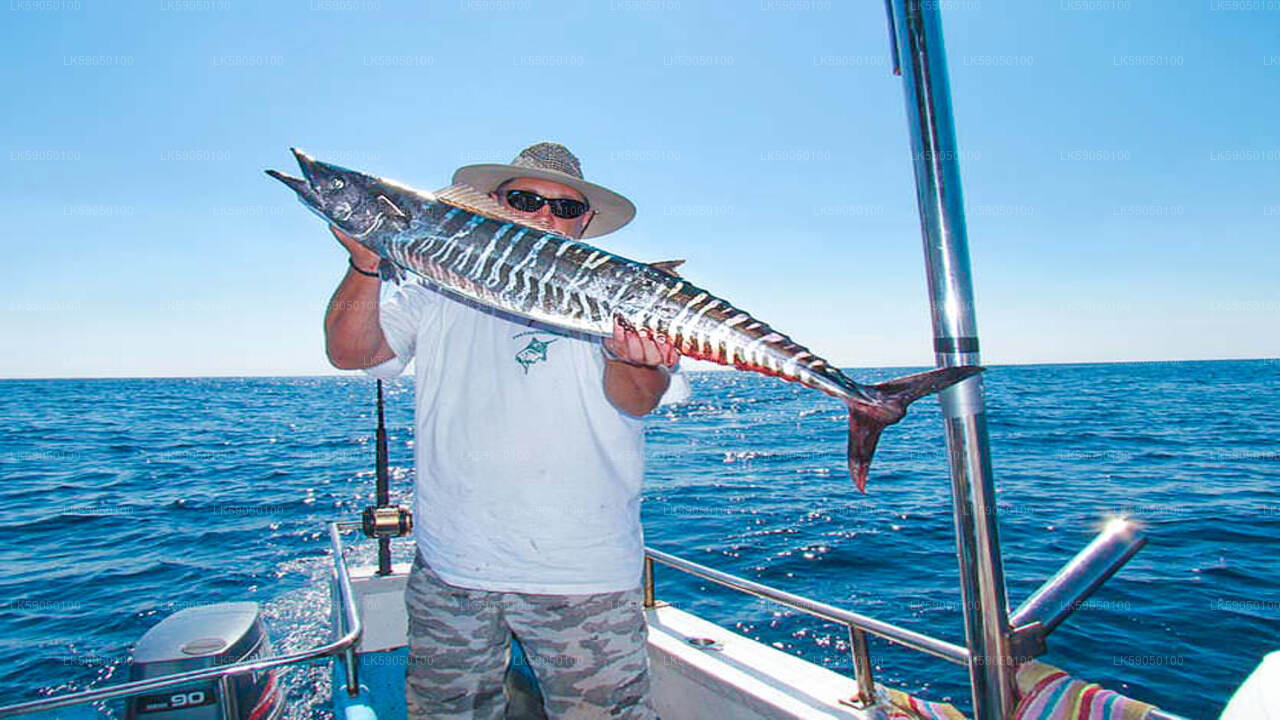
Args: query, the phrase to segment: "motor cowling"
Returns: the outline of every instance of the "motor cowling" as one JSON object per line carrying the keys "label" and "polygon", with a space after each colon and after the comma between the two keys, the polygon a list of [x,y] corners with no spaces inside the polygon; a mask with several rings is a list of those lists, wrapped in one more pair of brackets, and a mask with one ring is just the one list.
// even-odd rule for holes
{"label": "motor cowling", "polygon": [[[258,604],[253,602],[234,602],[205,605],[184,609],[166,618],[143,635],[135,645],[130,671],[130,680],[142,680],[271,656],[272,650]],[[208,681],[129,698],[126,708],[126,720],[276,720],[283,712],[284,700],[274,671],[261,671]]]}

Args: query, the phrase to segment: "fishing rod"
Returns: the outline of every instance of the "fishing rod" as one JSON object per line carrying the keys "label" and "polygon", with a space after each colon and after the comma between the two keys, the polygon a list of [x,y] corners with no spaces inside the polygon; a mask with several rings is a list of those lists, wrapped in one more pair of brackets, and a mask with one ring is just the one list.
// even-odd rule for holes
{"label": "fishing rod", "polygon": [[412,529],[412,515],[406,507],[390,505],[389,484],[389,462],[388,443],[385,421],[383,383],[379,378],[376,383],[376,410],[377,420],[375,440],[375,466],[376,472],[375,505],[366,507],[362,515],[362,529],[366,536],[378,540],[378,575],[390,575],[392,571],[390,545],[392,538],[407,535]]}

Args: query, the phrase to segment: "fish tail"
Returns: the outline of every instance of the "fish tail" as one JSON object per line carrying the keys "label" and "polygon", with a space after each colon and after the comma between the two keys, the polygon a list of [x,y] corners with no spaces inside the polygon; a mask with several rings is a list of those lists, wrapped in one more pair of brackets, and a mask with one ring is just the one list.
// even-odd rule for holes
{"label": "fish tail", "polygon": [[896,423],[905,415],[908,405],[919,398],[935,393],[981,372],[983,367],[969,365],[943,368],[893,379],[885,382],[869,386],[866,394],[871,400],[855,396],[846,400],[849,410],[848,462],[851,476],[860,491],[865,493],[869,467],[879,438],[884,427]]}

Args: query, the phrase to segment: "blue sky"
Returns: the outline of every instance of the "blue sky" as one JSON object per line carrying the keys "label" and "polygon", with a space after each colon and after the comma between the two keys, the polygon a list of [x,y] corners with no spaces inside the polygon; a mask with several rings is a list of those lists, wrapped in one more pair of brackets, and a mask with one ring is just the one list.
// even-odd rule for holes
{"label": "blue sky", "polygon": [[[890,73],[881,1],[511,0],[70,1],[5,0],[0,32],[6,110],[0,117],[0,200],[6,225],[0,239],[0,377],[324,373],[321,314],[344,268],[344,253],[318,222],[260,170],[291,167],[288,147],[427,189],[443,186],[459,164],[508,160],[523,146],[543,139],[565,142],[580,155],[588,177],[628,194],[640,208],[635,223],[600,244],[637,259],[687,258],[684,273],[843,366],[924,365],[933,360],[900,80]],[[1048,0],[1041,2],[942,0],[985,363],[1260,357],[1280,356],[1280,191],[1280,4],[1273,0]]]}

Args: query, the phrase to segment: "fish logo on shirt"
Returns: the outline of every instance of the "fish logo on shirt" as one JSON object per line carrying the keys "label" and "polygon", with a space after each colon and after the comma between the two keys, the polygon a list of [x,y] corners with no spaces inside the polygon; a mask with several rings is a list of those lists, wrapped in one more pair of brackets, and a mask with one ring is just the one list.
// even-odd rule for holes
{"label": "fish logo on shirt", "polygon": [[545,339],[538,337],[539,331],[530,331],[516,334],[513,339],[528,335],[533,335],[526,346],[515,354],[514,358],[517,363],[521,365],[527,376],[530,367],[539,362],[545,362],[548,357],[548,348],[551,343],[555,342],[558,338]]}

